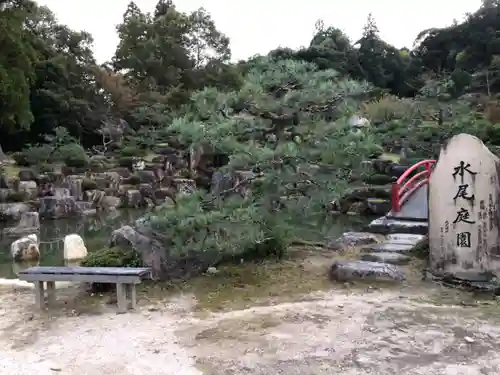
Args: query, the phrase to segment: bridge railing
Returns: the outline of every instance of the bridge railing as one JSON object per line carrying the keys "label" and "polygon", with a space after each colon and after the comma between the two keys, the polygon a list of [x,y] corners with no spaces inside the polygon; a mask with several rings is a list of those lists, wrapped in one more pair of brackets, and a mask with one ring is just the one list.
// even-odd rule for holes
{"label": "bridge railing", "polygon": [[[402,206],[412,194],[424,185],[428,183],[431,173],[432,167],[436,162],[436,160],[423,160],[418,162],[406,170],[393,185],[391,194],[392,206],[392,212],[395,213],[400,212]],[[411,176],[415,171],[423,168],[423,170]]]}

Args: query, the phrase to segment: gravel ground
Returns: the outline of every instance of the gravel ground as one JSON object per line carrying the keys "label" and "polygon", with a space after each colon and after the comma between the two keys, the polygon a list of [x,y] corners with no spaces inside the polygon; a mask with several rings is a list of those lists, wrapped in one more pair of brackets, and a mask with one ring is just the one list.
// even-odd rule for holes
{"label": "gravel ground", "polygon": [[274,375],[368,374],[392,375],[484,375],[500,373],[500,318],[496,304],[464,306],[459,304],[437,304],[429,293],[393,289],[356,291],[333,291],[302,296],[298,301],[210,314],[191,311],[195,301],[192,296],[181,295],[161,303],[143,302],[135,313],[116,314],[114,306],[104,304],[97,309],[73,309],[71,304],[77,292],[76,288],[67,288],[60,295],[60,308],[40,314],[33,311],[33,291],[10,285],[0,287],[0,374],[27,375],[61,374],[66,375],[168,375],[225,374]]}

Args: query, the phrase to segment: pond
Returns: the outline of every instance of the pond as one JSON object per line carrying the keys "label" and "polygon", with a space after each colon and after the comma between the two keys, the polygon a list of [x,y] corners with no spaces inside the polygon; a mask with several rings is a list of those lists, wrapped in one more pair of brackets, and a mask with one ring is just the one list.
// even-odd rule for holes
{"label": "pond", "polygon": [[[38,265],[47,266],[59,266],[64,265],[63,252],[63,240],[66,235],[76,233],[82,236],[89,252],[99,249],[107,245],[111,232],[119,227],[133,223],[136,219],[143,215],[145,211],[139,210],[120,210],[106,215],[89,217],[78,220],[58,220],[42,221],[39,235],[41,260]],[[0,235],[0,278],[17,278],[16,274],[23,266],[13,264],[10,252],[10,245],[17,238]]]}
{"label": "pond", "polygon": [[[106,246],[112,231],[124,225],[129,225],[145,213],[141,210],[124,210],[101,216],[88,217],[78,220],[64,220],[42,221],[39,236],[41,257],[39,265],[46,266],[59,266],[64,265],[63,252],[63,240],[66,235],[76,233],[83,237],[89,253]],[[305,227],[297,232],[297,237],[307,241],[322,241],[326,238],[336,238],[346,231],[361,230],[374,218],[352,216],[340,216],[327,221],[320,230],[317,226]],[[9,246],[16,238],[0,235],[0,278],[17,278],[17,272],[30,265],[19,265],[12,262]],[[4,228],[0,227],[0,231]]]}

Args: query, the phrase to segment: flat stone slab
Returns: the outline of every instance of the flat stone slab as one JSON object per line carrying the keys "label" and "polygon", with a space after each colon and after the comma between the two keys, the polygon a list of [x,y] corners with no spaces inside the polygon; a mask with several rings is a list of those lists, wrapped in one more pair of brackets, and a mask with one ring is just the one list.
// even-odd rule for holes
{"label": "flat stone slab", "polygon": [[345,232],[338,238],[328,243],[327,245],[328,249],[340,251],[350,247],[360,246],[365,245],[378,243],[379,241],[378,237],[375,234],[366,232]]}
{"label": "flat stone slab", "polygon": [[410,252],[416,245],[410,244],[397,244],[389,243],[385,242],[385,243],[371,245],[363,248],[363,252],[384,253],[400,253],[405,254]]}
{"label": "flat stone slab", "polygon": [[379,253],[370,253],[361,255],[361,260],[365,261],[385,263],[395,265],[405,265],[409,263],[412,259],[412,258],[403,254],[397,253],[381,252]]}
{"label": "flat stone slab", "polygon": [[427,236],[423,235],[416,234],[396,233],[394,234],[390,234],[386,236],[387,242],[396,243],[405,243],[418,244],[418,243],[427,239]]}
{"label": "flat stone slab", "polygon": [[343,282],[348,281],[360,280],[379,281],[401,281],[405,280],[405,276],[402,270],[398,267],[394,265],[385,263],[359,260],[349,261],[339,261],[334,262],[330,269],[330,276],[332,280]]}
{"label": "flat stone slab", "polygon": [[367,231],[374,233],[385,234],[392,234],[396,233],[401,234],[401,233],[426,235],[428,232],[428,223],[423,221],[408,221],[402,220],[392,219],[385,217],[383,217],[372,221],[368,226]]}

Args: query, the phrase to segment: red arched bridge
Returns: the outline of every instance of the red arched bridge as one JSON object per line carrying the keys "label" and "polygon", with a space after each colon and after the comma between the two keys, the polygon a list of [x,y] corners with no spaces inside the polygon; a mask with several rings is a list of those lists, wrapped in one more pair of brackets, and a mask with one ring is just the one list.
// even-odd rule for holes
{"label": "red arched bridge", "polygon": [[409,220],[428,221],[428,185],[431,172],[436,160],[423,160],[418,162],[405,171],[392,186],[392,210],[387,216],[405,220]]}

